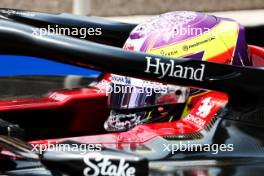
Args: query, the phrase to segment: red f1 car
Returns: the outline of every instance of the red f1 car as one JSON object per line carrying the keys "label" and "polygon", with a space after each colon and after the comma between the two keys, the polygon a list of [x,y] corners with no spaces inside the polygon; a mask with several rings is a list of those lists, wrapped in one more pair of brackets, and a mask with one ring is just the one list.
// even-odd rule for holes
{"label": "red f1 car", "polygon": [[[264,137],[263,94],[264,86],[263,82],[264,48],[252,45],[248,45],[251,66],[238,66],[222,64],[187,58],[175,59],[160,55],[125,50],[120,48],[125,42],[135,25],[105,21],[94,17],[78,17],[66,14],[54,15],[42,13],[2,9],[0,25],[0,51],[2,55],[30,56],[102,71],[101,75],[96,78],[87,81],[87,86],[77,86],[72,89],[66,89],[44,92],[40,95],[28,98],[18,97],[7,98],[0,101],[0,112],[2,121],[0,127],[0,173],[11,175],[131,175],[262,175],[264,163]],[[104,128],[104,124],[110,113],[107,88],[111,83],[111,77],[110,73],[127,76],[174,85],[178,85],[206,90],[192,97],[190,101],[186,102],[188,110],[176,120],[137,124],[128,130],[109,132]],[[74,36],[51,35],[39,37],[32,35],[32,26],[40,28],[49,25],[65,26],[102,28],[102,35],[96,37],[90,36],[84,39],[78,39]],[[198,69],[203,68],[203,74],[200,80],[171,76],[167,74],[160,75],[155,73],[154,67],[148,71],[147,70],[157,63],[169,66],[172,64],[181,67]],[[259,34],[255,31],[262,27],[246,28],[246,37]],[[261,45],[261,36],[256,44]]]}

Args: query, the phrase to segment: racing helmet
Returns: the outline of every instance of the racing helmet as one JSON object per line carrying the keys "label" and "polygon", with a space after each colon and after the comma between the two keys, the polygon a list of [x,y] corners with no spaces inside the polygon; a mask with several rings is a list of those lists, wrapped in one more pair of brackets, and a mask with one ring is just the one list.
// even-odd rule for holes
{"label": "racing helmet", "polygon": [[[243,66],[251,64],[248,56],[244,28],[237,22],[233,20],[225,18],[221,18],[201,13],[185,11],[177,11],[163,14],[150,19],[143,23],[136,26],[125,43],[124,49],[143,52],[170,57],[175,59],[188,58],[224,64],[230,64]],[[193,95],[206,91],[199,89],[153,82],[125,76],[112,74],[110,95],[108,97],[108,101],[110,109],[110,114],[104,125],[106,131],[126,131],[140,124],[146,123],[175,121],[181,118],[184,110],[188,104],[188,99]]]}

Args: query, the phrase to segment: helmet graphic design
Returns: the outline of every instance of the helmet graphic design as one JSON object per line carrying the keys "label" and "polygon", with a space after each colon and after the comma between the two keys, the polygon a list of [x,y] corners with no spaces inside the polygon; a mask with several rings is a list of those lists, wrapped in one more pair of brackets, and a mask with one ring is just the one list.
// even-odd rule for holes
{"label": "helmet graphic design", "polygon": [[[181,11],[166,13],[153,18],[137,26],[131,33],[124,46],[125,49],[170,57],[177,59],[185,57],[200,60],[224,64],[245,65],[250,65],[250,61],[248,57],[247,46],[245,40],[244,28],[238,23],[230,19],[222,18],[208,15],[201,13]],[[205,91],[204,90],[172,85],[168,85],[117,75],[112,75],[111,86],[112,89],[109,98],[109,105],[111,110],[110,115],[105,124],[105,129],[109,131],[125,131],[139,124],[157,122],[179,120],[186,109],[186,104],[191,101],[192,96]]]}

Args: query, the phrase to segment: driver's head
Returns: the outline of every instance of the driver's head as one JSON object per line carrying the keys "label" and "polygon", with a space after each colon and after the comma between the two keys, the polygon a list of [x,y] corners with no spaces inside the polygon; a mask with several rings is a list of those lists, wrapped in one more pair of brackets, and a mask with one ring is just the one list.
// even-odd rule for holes
{"label": "driver's head", "polygon": [[[219,18],[201,13],[191,12],[182,12],[171,12],[157,16],[137,26],[131,33],[124,46],[125,49],[143,52],[171,57],[177,59],[183,57],[225,64],[244,65],[251,65],[247,53],[247,46],[245,40],[244,28],[238,23],[232,20],[228,19]],[[157,83],[129,77],[117,75],[112,75],[111,86],[111,93],[109,97],[110,115],[105,124],[105,129],[109,131],[125,131],[139,124],[155,122],[175,121],[180,118],[189,96],[195,93],[203,90],[194,89],[190,90],[190,88],[179,86]]]}

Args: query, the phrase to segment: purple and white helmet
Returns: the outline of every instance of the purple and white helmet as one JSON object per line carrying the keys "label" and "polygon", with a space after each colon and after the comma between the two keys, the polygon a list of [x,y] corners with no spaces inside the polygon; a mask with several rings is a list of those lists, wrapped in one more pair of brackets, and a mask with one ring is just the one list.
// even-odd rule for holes
{"label": "purple and white helmet", "polygon": [[[238,23],[232,19],[221,18],[201,13],[181,11],[176,11],[157,16],[137,26],[131,33],[124,46],[124,49],[143,52],[175,58],[176,59],[185,57],[200,60],[225,64],[243,65],[250,65],[250,61],[248,56],[244,28]],[[140,124],[169,121],[174,121],[180,118],[189,96],[193,94],[190,88],[186,87],[157,83],[129,77],[113,74],[111,82],[111,93],[109,96],[109,105],[111,110],[110,115],[104,125],[106,130],[111,131],[126,131]],[[196,93],[202,91],[195,89]]]}

